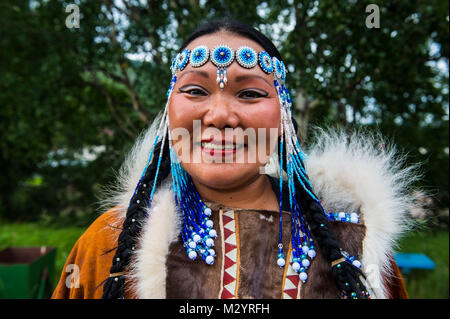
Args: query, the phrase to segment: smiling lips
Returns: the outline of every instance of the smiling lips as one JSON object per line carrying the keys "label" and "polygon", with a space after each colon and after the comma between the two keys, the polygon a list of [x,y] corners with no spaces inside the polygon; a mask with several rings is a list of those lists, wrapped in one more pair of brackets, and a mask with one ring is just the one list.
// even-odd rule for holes
{"label": "smiling lips", "polygon": [[239,149],[246,146],[244,145],[246,144],[237,144],[233,142],[222,140],[223,141],[210,139],[208,140],[202,140],[201,142],[201,146],[202,152],[206,152],[208,154],[212,156],[217,155],[221,156],[225,156],[228,154],[235,154],[237,149]]}

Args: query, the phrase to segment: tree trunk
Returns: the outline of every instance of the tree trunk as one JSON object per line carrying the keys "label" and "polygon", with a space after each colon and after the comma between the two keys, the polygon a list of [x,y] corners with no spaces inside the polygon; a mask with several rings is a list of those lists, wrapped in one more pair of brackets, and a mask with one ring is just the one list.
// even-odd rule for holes
{"label": "tree trunk", "polygon": [[313,110],[319,103],[319,99],[314,99],[312,100],[304,94],[304,91],[300,88],[297,89],[298,94],[295,101],[295,107],[298,112],[294,117],[298,124],[298,129],[297,134],[299,139],[302,144],[306,141],[307,137],[308,127],[310,115]]}

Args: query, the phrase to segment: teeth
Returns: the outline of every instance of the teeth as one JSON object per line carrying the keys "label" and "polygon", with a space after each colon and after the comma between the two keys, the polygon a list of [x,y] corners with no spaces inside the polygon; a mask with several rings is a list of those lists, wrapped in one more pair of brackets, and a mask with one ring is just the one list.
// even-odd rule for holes
{"label": "teeth", "polygon": [[204,148],[218,150],[232,150],[236,148],[236,145],[232,144],[224,144],[226,145],[219,144],[215,144],[208,142],[202,142],[202,147]]}

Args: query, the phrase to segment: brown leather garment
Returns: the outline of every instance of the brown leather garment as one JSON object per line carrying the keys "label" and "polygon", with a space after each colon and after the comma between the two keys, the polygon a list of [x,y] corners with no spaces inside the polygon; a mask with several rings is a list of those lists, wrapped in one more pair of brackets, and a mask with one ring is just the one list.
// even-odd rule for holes
{"label": "brown leather garment", "polygon": [[103,287],[102,283],[109,277],[109,273],[117,244],[117,240],[121,230],[116,227],[116,213],[112,210],[99,216],[80,238],[75,244],[67,259],[58,284],[53,293],[52,298],[63,299],[101,299],[103,292]]}
{"label": "brown leather garment", "polygon": [[[276,264],[276,259],[278,232],[278,212],[261,210],[241,210],[235,209],[239,239],[239,272],[236,291],[238,298],[280,298],[282,294],[282,286],[285,278],[283,272]],[[59,282],[51,298],[101,298],[103,290],[102,284],[108,277],[120,229],[114,226],[117,221],[114,211],[109,211],[99,217],[77,241],[67,260]],[[221,232],[218,231],[218,237],[215,241],[217,257],[213,265],[209,266],[199,261],[192,262],[187,257],[180,239],[170,245],[170,252],[167,261],[167,271],[166,292],[167,298],[218,298],[221,288],[223,254],[222,249]],[[319,247],[318,252],[309,269],[307,282],[300,287],[300,298],[339,298],[339,294],[330,272],[330,265],[322,258]],[[365,229],[363,225],[338,222],[332,222],[332,227],[344,250],[355,256],[361,255]],[[395,261],[391,259],[394,276],[383,278],[389,290],[389,298],[408,298],[402,278]],[[290,232],[288,212],[283,212],[283,246],[289,247]],[[220,224],[218,212],[231,209],[217,204],[214,208],[213,219],[216,226]],[[126,289],[125,298],[136,298],[133,291]],[[76,283],[77,277],[79,286],[70,287],[70,282]],[[67,267],[72,264],[77,266],[77,271]]]}

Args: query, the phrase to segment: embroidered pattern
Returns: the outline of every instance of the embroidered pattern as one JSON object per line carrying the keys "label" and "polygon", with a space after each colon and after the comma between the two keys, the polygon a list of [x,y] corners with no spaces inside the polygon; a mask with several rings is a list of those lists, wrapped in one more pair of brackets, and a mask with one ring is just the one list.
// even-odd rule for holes
{"label": "embroidered pattern", "polygon": [[237,222],[235,212],[231,210],[232,211],[225,212],[221,215],[223,226],[222,247],[224,247],[223,277],[220,298],[223,299],[234,299],[237,297],[237,293],[239,277],[239,240]]}
{"label": "embroidered pattern", "polygon": [[[293,269],[292,265],[293,264],[289,262],[285,267],[285,272],[283,280],[282,293],[282,299],[299,299],[299,293],[300,281],[299,274]],[[288,253],[288,261],[291,257],[291,252],[292,254],[291,246],[292,245],[290,245]]]}

